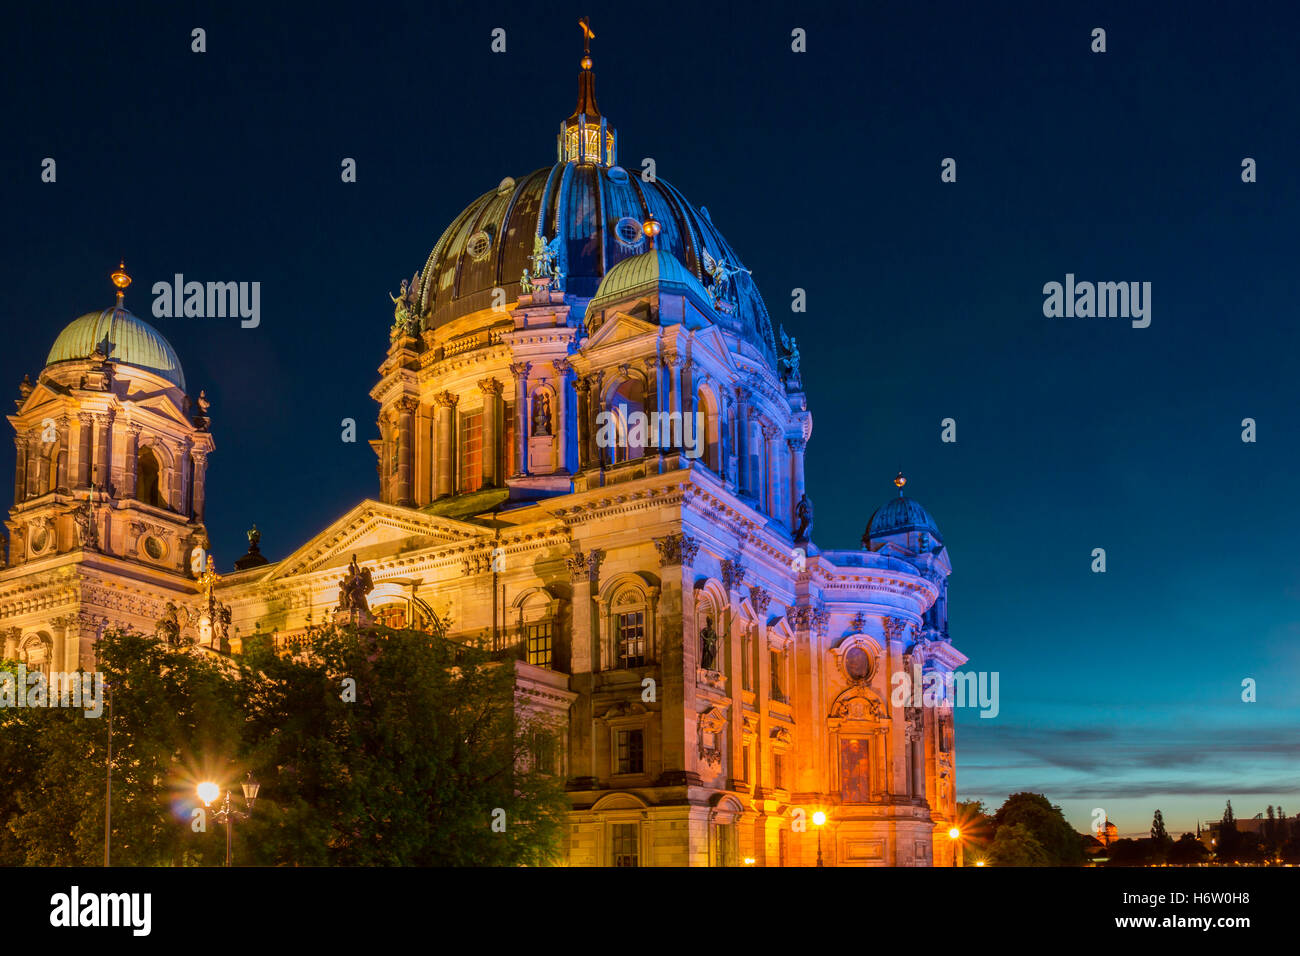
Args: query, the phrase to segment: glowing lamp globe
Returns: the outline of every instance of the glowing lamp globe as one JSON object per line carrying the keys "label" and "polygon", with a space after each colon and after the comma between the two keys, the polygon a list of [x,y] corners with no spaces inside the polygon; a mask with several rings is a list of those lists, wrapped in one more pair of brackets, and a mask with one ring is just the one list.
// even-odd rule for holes
{"label": "glowing lamp globe", "polygon": [[197,790],[198,795],[205,805],[210,805],[219,795],[220,789],[215,783],[209,782],[203,782],[198,785]]}
{"label": "glowing lamp globe", "polygon": [[813,814],[812,820],[815,826],[819,827],[824,825],[826,821],[826,815],[823,811],[818,811]]}
{"label": "glowing lamp globe", "polygon": [[948,833],[949,839],[955,840],[959,839],[961,834],[959,828],[954,827],[949,829]]}

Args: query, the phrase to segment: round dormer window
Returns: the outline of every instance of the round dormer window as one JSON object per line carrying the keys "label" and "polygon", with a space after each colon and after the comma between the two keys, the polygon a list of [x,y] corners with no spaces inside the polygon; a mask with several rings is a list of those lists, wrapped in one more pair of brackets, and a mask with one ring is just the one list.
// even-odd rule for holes
{"label": "round dormer window", "polygon": [[644,238],[643,224],[634,218],[624,217],[617,222],[614,230],[617,240],[626,247],[633,248],[641,245]]}
{"label": "round dormer window", "polygon": [[491,249],[492,243],[491,236],[485,231],[480,230],[469,238],[466,249],[472,259],[479,261],[486,259]]}

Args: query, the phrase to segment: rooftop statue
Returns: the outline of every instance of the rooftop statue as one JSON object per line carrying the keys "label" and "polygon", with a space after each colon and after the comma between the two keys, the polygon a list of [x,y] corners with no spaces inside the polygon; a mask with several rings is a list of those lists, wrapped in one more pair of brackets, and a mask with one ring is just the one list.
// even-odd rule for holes
{"label": "rooftop statue", "polygon": [[724,303],[734,306],[734,293],[732,277],[741,273],[750,275],[752,271],[742,267],[730,265],[724,258],[715,259],[704,249],[704,268],[712,280],[708,290],[714,307],[718,308]]}
{"label": "rooftop statue", "polygon": [[779,360],[781,378],[790,386],[797,390],[802,390],[803,386],[800,367],[800,355],[795,338],[787,335],[782,325],[779,332],[780,336],[781,352]]}
{"label": "rooftop statue", "polygon": [[369,612],[367,595],[373,590],[374,586],[370,570],[359,566],[355,555],[353,555],[347,573],[340,586],[338,610]]}
{"label": "rooftop statue", "polygon": [[813,505],[805,493],[801,498],[796,507],[796,516],[799,522],[795,535],[795,541],[810,541],[813,522]]}
{"label": "rooftop statue", "polygon": [[408,280],[402,280],[399,292],[396,296],[389,292],[390,298],[394,304],[394,323],[390,331],[390,338],[394,339],[403,335],[416,335],[419,331],[419,273],[417,272]]}
{"label": "rooftop statue", "polygon": [[561,239],[559,235],[548,242],[542,234],[535,235],[533,253],[530,258],[531,270],[527,274],[532,288],[552,286],[556,291],[562,291],[564,276],[558,266],[560,251]]}

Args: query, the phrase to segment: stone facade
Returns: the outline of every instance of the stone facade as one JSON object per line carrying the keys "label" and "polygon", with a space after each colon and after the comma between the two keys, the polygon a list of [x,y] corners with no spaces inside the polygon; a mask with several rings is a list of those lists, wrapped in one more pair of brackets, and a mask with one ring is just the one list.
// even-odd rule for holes
{"label": "stone facade", "polygon": [[[229,648],[258,631],[291,648],[338,607],[340,581],[353,557],[372,574],[371,613],[384,624],[439,627],[456,640],[487,640],[515,664],[520,704],[568,730],[562,766],[572,804],[564,854],[569,865],[814,865],[951,865],[955,756],[951,706],[891,702],[892,674],[946,674],[966,661],[947,638],[947,549],[925,509],[901,496],[875,513],[860,551],[822,551],[814,545],[803,461],[812,426],[793,340],[775,334],[756,288],[708,217],[664,184],[644,188],[618,169],[613,128],[596,113],[589,56],[579,81],[585,100],[562,131],[559,165],[518,183],[509,179],[453,224],[401,298],[378,382],[377,500],[363,501],[282,560],[245,566],[214,582],[214,600],[229,611]],[[67,509],[90,494],[32,487],[22,472],[9,526],[19,558],[0,577],[0,630],[13,654],[31,654],[36,633],[62,664],[87,663],[97,627],[113,622],[151,628],[166,600],[199,605],[200,587],[185,557],[202,546],[202,464],[212,445],[205,427],[178,414],[183,396],[69,391],[60,366],[49,367],[13,425],[24,442],[48,408],[66,424],[71,476],[84,472],[82,414],[93,439],[107,433],[112,459],[89,458],[118,488],[98,508],[101,547],[75,541]],[[661,218],[611,220],[581,244],[568,243],[585,188],[607,208],[634,189]],[[130,496],[129,462],[146,436],[165,450],[167,500],[151,507]],[[607,135],[597,161],[564,153],[586,127]],[[691,429],[636,432],[635,413],[675,416]],[[48,521],[59,545],[38,555],[26,543],[37,520]],[[133,544],[146,532],[164,542],[164,559],[152,559]],[[470,280],[502,294],[487,298],[470,288]]]}

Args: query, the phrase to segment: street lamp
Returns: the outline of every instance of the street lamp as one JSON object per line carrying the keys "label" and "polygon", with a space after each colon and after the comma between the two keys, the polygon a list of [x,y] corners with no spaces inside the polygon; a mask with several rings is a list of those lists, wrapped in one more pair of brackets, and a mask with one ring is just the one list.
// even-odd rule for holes
{"label": "street lamp", "polygon": [[958,827],[954,826],[948,830],[948,836],[952,842],[953,856],[953,868],[957,867],[958,842],[961,836],[961,832]]}
{"label": "street lamp", "polygon": [[817,867],[824,867],[822,851],[822,846],[821,829],[824,825],[826,821],[826,814],[821,811],[817,811],[813,814],[812,821],[817,829],[818,843]]}
{"label": "street lamp", "polygon": [[[260,786],[250,771],[242,784],[242,788],[248,812],[235,810],[231,804],[231,793],[227,789],[222,806],[214,815],[218,823],[224,823],[226,827],[226,859],[225,866],[231,867],[233,854],[232,844],[234,819],[246,820],[250,817]],[[213,782],[201,782],[197,788],[197,794],[206,806],[210,807],[220,794],[221,788]]]}

